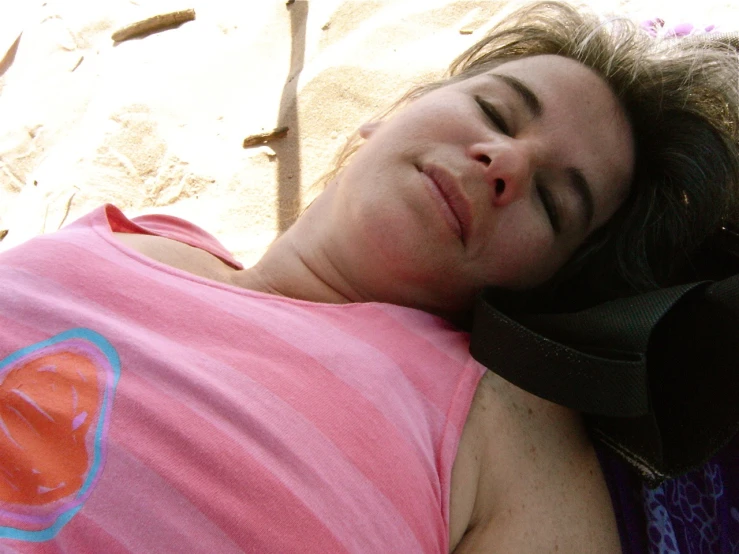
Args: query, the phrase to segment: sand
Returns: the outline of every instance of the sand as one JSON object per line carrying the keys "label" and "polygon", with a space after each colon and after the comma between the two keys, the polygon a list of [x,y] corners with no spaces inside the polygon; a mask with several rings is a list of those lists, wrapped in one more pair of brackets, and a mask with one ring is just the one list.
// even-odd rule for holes
{"label": "sand", "polygon": [[[447,0],[298,0],[288,6],[285,0],[65,0],[7,2],[0,5],[0,229],[8,231],[0,250],[10,248],[36,235],[51,232],[109,201],[129,215],[164,213],[185,217],[216,235],[246,266],[252,265],[281,230],[285,230],[316,191],[310,186],[328,169],[347,136],[412,85],[442,74],[447,63],[482,36],[501,4],[493,1]],[[638,20],[660,17],[671,23],[720,24],[721,30],[739,30],[739,15],[729,0],[709,0],[699,3],[602,1],[592,4],[601,11],[626,14]],[[155,15],[193,8],[197,18],[173,28],[116,44],[110,35],[126,25]],[[287,126],[287,135],[261,146],[243,148],[245,137]]]}

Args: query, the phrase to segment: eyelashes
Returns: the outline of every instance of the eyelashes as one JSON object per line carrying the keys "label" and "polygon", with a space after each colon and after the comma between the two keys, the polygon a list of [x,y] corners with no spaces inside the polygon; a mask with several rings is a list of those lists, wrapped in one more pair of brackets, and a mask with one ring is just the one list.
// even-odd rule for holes
{"label": "eyelashes", "polygon": [[497,108],[477,95],[473,97],[480,108],[486,116],[500,131],[509,136],[511,136],[511,132],[505,120],[501,115]]}
{"label": "eyelashes", "polygon": [[553,197],[550,190],[546,187],[536,182],[535,186],[538,194],[541,200],[555,234],[561,234],[561,222],[560,215]]}
{"label": "eyelashes", "polygon": [[[536,191],[539,196],[552,228],[556,235],[561,234],[561,220],[559,211],[550,189],[537,182],[535,185]],[[479,107],[489,121],[504,134],[508,136],[512,136],[510,127],[495,106],[475,94],[474,98]]]}

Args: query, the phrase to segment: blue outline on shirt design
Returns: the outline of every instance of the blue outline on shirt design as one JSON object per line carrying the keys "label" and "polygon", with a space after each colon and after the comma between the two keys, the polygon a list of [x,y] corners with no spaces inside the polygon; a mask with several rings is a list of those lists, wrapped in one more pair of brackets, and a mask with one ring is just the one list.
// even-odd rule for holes
{"label": "blue outline on shirt design", "polygon": [[[44,350],[56,352],[67,344],[85,352],[89,360],[95,365],[98,375],[102,372],[106,377],[103,387],[97,423],[95,429],[92,447],[88,453],[91,460],[86,478],[79,489],[63,508],[48,515],[35,517],[39,520],[49,521],[48,527],[34,530],[0,525],[0,539],[11,539],[29,542],[43,542],[54,538],[62,529],[81,509],[97,483],[103,468],[107,447],[107,434],[113,401],[120,376],[120,359],[117,352],[110,342],[97,332],[84,328],[75,328],[17,351],[0,361],[0,380],[17,365],[24,364],[43,354]],[[12,520],[14,515],[20,521],[31,517],[5,510],[0,501],[0,520]]]}

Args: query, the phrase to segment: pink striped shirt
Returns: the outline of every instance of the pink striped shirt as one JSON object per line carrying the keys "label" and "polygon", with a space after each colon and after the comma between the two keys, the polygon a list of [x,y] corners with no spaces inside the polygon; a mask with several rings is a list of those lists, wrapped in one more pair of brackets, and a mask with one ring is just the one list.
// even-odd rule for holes
{"label": "pink striped shirt", "polygon": [[468,337],[441,319],[413,309],[378,303],[334,305],[306,302],[249,291],[202,278],[151,260],[117,241],[112,232],[148,233],[172,238],[210,252],[236,268],[241,267],[215,238],[188,222],[166,216],[146,216],[129,221],[118,209],[108,204],[52,235],[40,236],[0,256],[0,552],[192,552],[222,553],[447,552],[449,548],[449,506],[451,469],[475,388],[485,369],[468,356]]}

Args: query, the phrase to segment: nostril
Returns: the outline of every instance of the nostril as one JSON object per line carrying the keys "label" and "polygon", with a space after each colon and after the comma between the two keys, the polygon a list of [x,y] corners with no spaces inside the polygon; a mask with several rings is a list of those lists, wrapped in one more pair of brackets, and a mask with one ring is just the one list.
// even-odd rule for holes
{"label": "nostril", "polygon": [[488,156],[484,154],[480,154],[477,158],[477,160],[485,164],[486,165],[490,165],[490,164],[492,160]]}
{"label": "nostril", "polygon": [[495,192],[497,196],[498,196],[502,195],[505,190],[505,182],[501,179],[496,179],[495,182]]}

